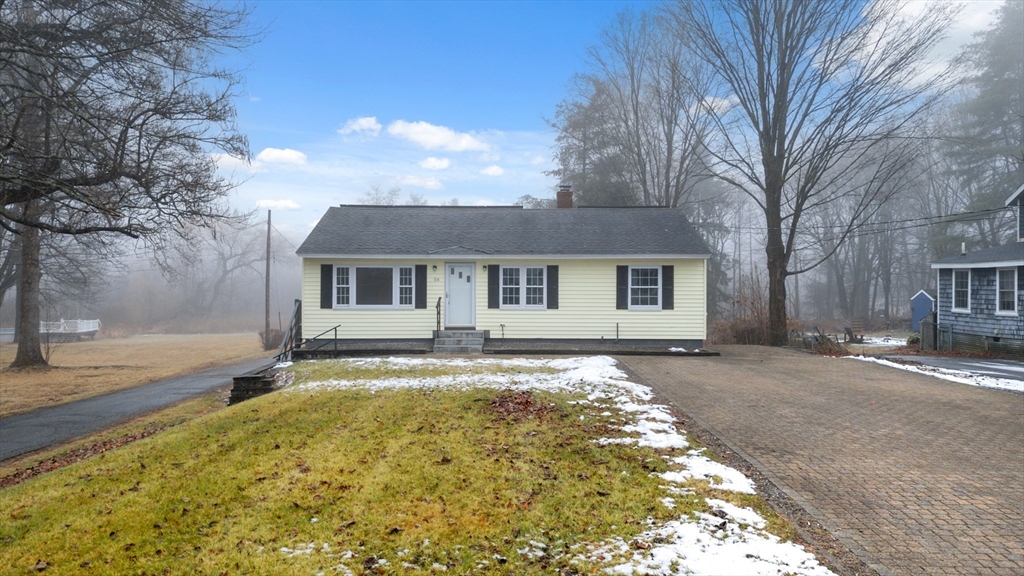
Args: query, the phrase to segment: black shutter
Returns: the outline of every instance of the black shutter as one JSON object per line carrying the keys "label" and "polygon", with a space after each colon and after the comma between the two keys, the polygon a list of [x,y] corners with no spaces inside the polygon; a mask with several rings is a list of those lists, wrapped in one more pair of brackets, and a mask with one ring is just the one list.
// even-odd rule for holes
{"label": "black shutter", "polygon": [[488,267],[488,309],[495,309],[500,308],[500,265],[496,264],[490,264]]}
{"label": "black shutter", "polygon": [[427,309],[427,265],[416,265],[414,278],[415,288],[414,305],[415,309]]}
{"label": "black shutter", "polygon": [[558,309],[558,265],[548,265],[546,274],[547,290],[547,309]]}
{"label": "black shutter", "polygon": [[670,310],[674,309],[674,266],[670,265],[664,265],[661,272],[662,278],[662,304],[661,308],[664,310]]}
{"label": "black shutter", "polygon": [[628,266],[620,265],[617,268],[616,304],[616,309],[628,309],[629,295],[629,273]]}
{"label": "black shutter", "polygon": [[329,309],[333,308],[334,268],[333,264],[321,264],[320,301],[320,309]]}

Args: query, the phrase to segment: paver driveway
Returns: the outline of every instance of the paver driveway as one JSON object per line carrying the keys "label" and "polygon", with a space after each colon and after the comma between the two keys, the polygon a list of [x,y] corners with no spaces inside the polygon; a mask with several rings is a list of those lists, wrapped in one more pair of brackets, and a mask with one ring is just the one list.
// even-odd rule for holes
{"label": "paver driveway", "polygon": [[619,359],[668,400],[742,454],[880,574],[1024,574],[1024,394],[972,387],[856,360],[820,357],[790,350],[740,346],[722,346],[720,358],[623,357]]}

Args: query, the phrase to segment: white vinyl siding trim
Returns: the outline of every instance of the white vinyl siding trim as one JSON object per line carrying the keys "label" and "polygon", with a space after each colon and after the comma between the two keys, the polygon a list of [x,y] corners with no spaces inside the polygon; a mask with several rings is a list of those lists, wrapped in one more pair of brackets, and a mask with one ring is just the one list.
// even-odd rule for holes
{"label": "white vinyl siding trim", "polygon": [[661,310],[662,301],[661,294],[662,283],[660,266],[630,266],[628,270],[628,310]]}
{"label": "white vinyl siding trim", "polygon": [[541,310],[546,309],[546,289],[547,285],[546,272],[546,266],[540,265],[528,265],[524,266],[501,266],[500,281],[500,309],[526,309]]}
{"label": "white vinyl siding trim", "polygon": [[952,277],[952,295],[951,312],[970,313],[971,291],[971,274],[970,270],[953,270]]}
{"label": "white vinyl siding trim", "polygon": [[[414,302],[414,268],[410,266],[370,265],[335,265],[334,282],[334,309],[412,309]],[[369,288],[370,274],[374,271],[386,271],[390,273],[390,292],[374,295],[378,297],[389,296],[390,303],[386,302],[364,303],[370,296],[364,292]],[[359,291],[362,281],[364,293],[361,298]]]}
{"label": "white vinyl siding trim", "polygon": [[996,314],[1010,316],[1017,315],[1017,293],[1019,281],[1016,268],[1004,268],[997,269],[996,284]]}

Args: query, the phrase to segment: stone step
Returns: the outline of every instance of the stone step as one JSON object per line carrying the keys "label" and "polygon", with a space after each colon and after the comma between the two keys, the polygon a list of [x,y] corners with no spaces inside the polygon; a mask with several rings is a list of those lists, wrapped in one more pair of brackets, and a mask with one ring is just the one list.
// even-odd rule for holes
{"label": "stone step", "polygon": [[484,342],[484,338],[437,338],[434,343],[435,347],[440,345],[443,346],[482,346]]}
{"label": "stone step", "polygon": [[443,330],[437,332],[437,338],[478,338],[483,339],[484,335],[484,331],[466,330]]}
{"label": "stone step", "polygon": [[481,353],[482,353],[482,345],[476,346],[445,345],[434,345],[434,353],[449,354]]}

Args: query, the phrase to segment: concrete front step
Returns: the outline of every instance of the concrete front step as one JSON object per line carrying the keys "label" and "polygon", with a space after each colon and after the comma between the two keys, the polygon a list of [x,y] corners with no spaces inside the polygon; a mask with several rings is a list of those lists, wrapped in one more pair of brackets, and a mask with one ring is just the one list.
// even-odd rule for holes
{"label": "concrete front step", "polygon": [[436,338],[484,338],[484,332],[475,330],[443,330],[436,332]]}
{"label": "concrete front step", "polygon": [[482,353],[482,345],[476,346],[436,346],[434,348],[434,353],[445,354],[481,353]]}
{"label": "concrete front step", "polygon": [[447,353],[451,354],[466,353],[482,353],[482,349],[484,341],[484,332],[473,330],[443,330],[436,333],[433,349],[435,353]]}
{"label": "concrete front step", "polygon": [[439,338],[435,339],[435,347],[440,345],[443,346],[480,346],[484,343],[484,339],[482,338]]}

